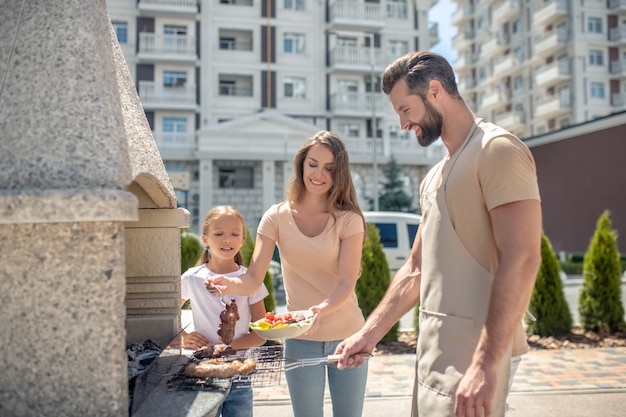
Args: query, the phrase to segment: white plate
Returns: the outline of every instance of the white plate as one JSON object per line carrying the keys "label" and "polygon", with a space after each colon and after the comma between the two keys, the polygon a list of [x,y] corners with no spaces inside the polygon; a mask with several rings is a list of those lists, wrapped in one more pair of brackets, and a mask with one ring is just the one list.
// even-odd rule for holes
{"label": "white plate", "polygon": [[274,315],[277,317],[283,317],[289,314],[293,315],[298,314],[304,315],[306,319],[299,322],[290,324],[286,327],[279,328],[261,329],[255,326],[260,322],[265,320],[264,319],[258,320],[252,323],[251,322],[251,327],[254,332],[266,339],[274,340],[295,338],[299,336],[310,329],[316,318],[316,314],[309,310],[298,310]]}

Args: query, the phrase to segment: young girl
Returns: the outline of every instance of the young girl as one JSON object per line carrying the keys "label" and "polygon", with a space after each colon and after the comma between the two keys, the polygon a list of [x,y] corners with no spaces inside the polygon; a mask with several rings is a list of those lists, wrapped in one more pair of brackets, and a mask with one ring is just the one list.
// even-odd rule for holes
{"label": "young girl", "polygon": [[[365,320],[358,305],[355,288],[360,272],[362,246],[364,241],[365,221],[357,202],[355,190],[351,178],[347,151],[343,142],[334,132],[321,131],[308,139],[296,154],[294,160],[294,175],[288,184],[286,200],[269,208],[265,213],[258,227],[255,250],[247,273],[237,277],[214,276],[207,284],[207,288],[220,287],[225,294],[243,294],[253,292],[261,285],[276,245],[279,249],[288,311],[312,309],[318,316],[313,327],[303,336],[285,341],[285,357],[300,359],[326,356],[333,353],[340,342],[360,329]],[[294,416],[299,417],[323,416],[325,380],[329,381],[334,416],[349,417],[361,417],[367,374],[367,363],[362,367],[340,371],[334,366],[314,366],[293,370],[286,373]]]}
{"label": "young girl", "polygon": [[[195,349],[222,343],[217,333],[220,322],[220,312],[224,307],[219,298],[212,295],[205,286],[205,280],[214,275],[223,275],[229,277],[236,277],[246,272],[246,268],[242,264],[240,249],[244,242],[246,233],[244,219],[239,211],[229,206],[216,206],[207,213],[202,228],[202,241],[205,248],[196,266],[191,268],[181,276],[181,301],[191,300],[193,322],[195,329],[192,333],[184,332],[181,338],[181,345],[186,348]],[[230,346],[234,349],[243,349],[262,345],[266,340],[249,330],[250,322],[263,318],[266,313],[263,300],[269,293],[262,284],[259,289],[249,296],[228,295],[223,298],[228,301],[235,299],[240,317],[236,324],[234,338]],[[252,417],[253,395],[250,384],[234,382],[229,393],[216,416],[229,417]]]}

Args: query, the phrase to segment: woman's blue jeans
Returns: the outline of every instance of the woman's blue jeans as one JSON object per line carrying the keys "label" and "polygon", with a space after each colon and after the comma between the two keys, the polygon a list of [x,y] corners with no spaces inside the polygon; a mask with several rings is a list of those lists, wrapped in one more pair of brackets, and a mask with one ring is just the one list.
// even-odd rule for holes
{"label": "woman's blue jeans", "polygon": [[[332,402],[333,416],[350,417],[361,417],[363,407],[368,368],[366,362],[362,367],[339,370],[334,364],[303,367],[286,372],[286,377],[289,389],[294,417],[323,417],[325,383],[327,377]],[[318,342],[293,339],[285,340],[285,357],[293,359],[319,358],[334,354],[336,348],[340,341]]]}

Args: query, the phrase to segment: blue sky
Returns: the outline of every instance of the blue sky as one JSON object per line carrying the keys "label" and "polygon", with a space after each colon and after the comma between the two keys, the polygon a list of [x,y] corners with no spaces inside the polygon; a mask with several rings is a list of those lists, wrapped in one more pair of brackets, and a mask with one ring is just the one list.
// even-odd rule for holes
{"label": "blue sky", "polygon": [[440,42],[430,50],[447,58],[451,65],[456,59],[457,54],[453,49],[451,43],[452,39],[456,34],[456,27],[453,26],[451,22],[451,15],[456,11],[456,6],[453,0],[439,0],[436,5],[431,8],[429,12],[429,21],[434,22],[439,22],[438,26]]}

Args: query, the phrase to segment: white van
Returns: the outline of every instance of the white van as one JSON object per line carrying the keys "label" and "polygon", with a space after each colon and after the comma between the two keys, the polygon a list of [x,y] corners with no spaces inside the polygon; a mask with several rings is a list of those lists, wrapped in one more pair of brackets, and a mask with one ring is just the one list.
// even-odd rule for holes
{"label": "white van", "polygon": [[364,216],[367,223],[373,223],[379,230],[381,241],[392,275],[403,265],[409,256],[421,219],[421,215],[403,212],[363,212]]}

